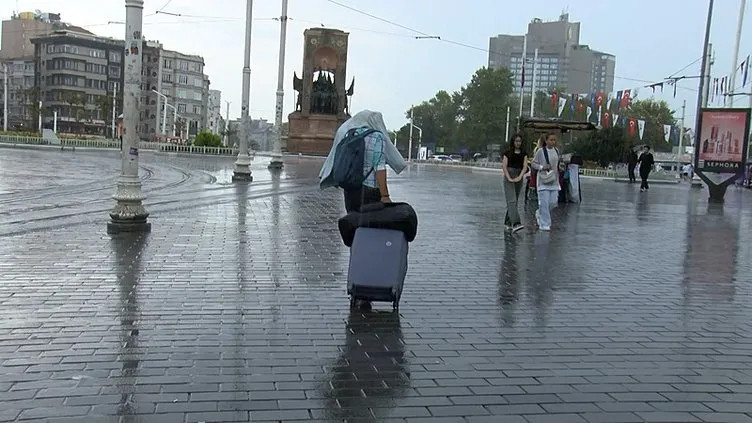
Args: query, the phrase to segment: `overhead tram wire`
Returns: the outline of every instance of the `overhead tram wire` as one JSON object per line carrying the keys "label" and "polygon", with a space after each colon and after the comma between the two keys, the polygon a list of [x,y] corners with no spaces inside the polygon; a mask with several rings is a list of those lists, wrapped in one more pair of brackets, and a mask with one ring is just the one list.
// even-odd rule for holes
{"label": "overhead tram wire", "polygon": [[[326,0],[331,3],[347,9],[395,26],[412,31],[421,35],[447,43],[484,52],[489,54],[493,54],[497,56],[511,58],[512,54],[505,54],[498,52],[493,52],[488,49],[456,41],[439,36],[431,35],[426,33],[378,16],[372,14],[356,8],[346,5],[335,0]],[[614,75],[614,78],[629,81],[651,84],[657,82],[654,80],[647,80]],[[570,71],[585,73],[590,73],[589,70],[570,68]],[[684,87],[679,87],[679,88],[692,90]]]}

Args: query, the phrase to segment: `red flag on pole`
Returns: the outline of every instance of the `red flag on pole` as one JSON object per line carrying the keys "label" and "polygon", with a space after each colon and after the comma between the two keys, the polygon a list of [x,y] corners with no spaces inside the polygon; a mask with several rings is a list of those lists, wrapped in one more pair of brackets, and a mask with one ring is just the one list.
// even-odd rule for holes
{"label": "red flag on pole", "polygon": [[635,119],[631,119],[631,117],[628,122],[628,132],[629,136],[633,137],[635,134],[637,127],[637,123]]}

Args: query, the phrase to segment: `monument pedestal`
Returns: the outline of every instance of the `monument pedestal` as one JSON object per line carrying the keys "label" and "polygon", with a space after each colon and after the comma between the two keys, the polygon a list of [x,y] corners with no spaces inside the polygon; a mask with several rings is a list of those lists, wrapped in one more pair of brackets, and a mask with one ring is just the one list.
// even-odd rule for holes
{"label": "monument pedestal", "polygon": [[306,116],[300,111],[289,114],[288,118],[289,124],[289,134],[287,142],[287,151],[291,153],[298,153],[308,155],[326,156],[330,151],[332,146],[334,135],[339,126],[347,120],[349,116],[343,115],[341,116],[333,115],[309,114]]}

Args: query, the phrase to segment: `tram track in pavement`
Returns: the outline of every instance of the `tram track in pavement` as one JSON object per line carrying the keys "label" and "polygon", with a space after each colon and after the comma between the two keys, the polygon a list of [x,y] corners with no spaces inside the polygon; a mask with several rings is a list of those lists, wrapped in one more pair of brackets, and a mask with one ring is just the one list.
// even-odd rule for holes
{"label": "tram track in pavement", "polygon": [[[111,207],[98,208],[51,216],[0,223],[0,237],[6,237],[47,230],[56,229],[88,223],[93,220],[85,217],[108,213]],[[239,201],[235,195],[229,196],[225,193],[204,197],[197,201],[186,202],[184,197],[145,204],[153,218],[171,212],[233,203]],[[286,187],[273,187],[249,193],[245,196],[246,201],[258,200],[271,197],[315,191],[319,189],[318,186],[305,183],[291,183]],[[1,228],[37,223],[50,222],[68,218],[85,218],[74,222],[69,222],[58,224],[43,225],[33,228],[5,231]],[[232,190],[234,195],[236,189],[235,185],[225,186],[225,190]]]}

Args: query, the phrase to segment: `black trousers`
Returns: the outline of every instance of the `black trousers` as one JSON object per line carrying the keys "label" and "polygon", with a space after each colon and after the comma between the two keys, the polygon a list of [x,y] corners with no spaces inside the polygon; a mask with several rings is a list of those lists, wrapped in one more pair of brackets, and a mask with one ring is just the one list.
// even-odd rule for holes
{"label": "black trousers", "polygon": [[651,170],[646,171],[640,170],[640,174],[642,181],[641,185],[641,189],[649,189],[648,178],[650,171]]}
{"label": "black trousers", "polygon": [[635,173],[635,169],[636,165],[634,164],[629,164],[628,166],[629,182],[631,183],[636,181]]}
{"label": "black trousers", "polygon": [[360,208],[364,205],[381,201],[380,189],[364,186],[363,185],[362,189],[349,191],[344,191],[344,197],[346,212],[349,213],[353,211],[360,211]]}

